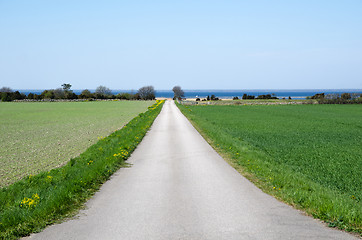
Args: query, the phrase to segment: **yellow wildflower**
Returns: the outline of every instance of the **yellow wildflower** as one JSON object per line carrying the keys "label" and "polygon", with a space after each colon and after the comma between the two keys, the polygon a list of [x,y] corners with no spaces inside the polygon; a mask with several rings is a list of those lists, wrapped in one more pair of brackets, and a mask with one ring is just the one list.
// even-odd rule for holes
{"label": "yellow wildflower", "polygon": [[28,198],[26,197],[21,201],[20,206],[22,208],[28,208],[35,207],[38,203],[40,199],[39,195],[37,193],[32,195],[32,198]]}
{"label": "yellow wildflower", "polygon": [[51,182],[53,177],[53,176],[48,175],[45,180],[48,182]]}

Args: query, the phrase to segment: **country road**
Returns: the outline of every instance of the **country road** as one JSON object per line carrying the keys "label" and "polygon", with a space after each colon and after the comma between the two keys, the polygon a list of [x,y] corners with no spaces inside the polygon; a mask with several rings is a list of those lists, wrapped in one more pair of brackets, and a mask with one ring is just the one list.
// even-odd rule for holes
{"label": "country road", "polygon": [[167,101],[150,130],[128,161],[132,166],[128,168],[123,168],[116,172],[109,181],[105,183],[75,219],[49,227],[42,232],[23,239],[42,239],[46,240],[59,239],[98,239],[102,240],[115,239],[186,239],[228,239],[278,239],[358,239],[349,234],[327,227],[319,221],[306,216],[302,213],[264,193],[243,177],[220,157],[199,134],[181,113],[172,101]]}

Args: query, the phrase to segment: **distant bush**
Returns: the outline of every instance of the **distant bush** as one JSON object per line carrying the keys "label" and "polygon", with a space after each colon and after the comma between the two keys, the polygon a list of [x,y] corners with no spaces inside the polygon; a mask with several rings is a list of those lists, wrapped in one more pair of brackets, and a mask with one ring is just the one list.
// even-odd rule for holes
{"label": "distant bush", "polygon": [[26,98],[26,95],[21,93],[18,91],[13,92],[10,88],[5,88],[4,86],[1,90],[0,88],[0,97],[1,101],[6,102],[12,101],[15,100],[21,100]]}
{"label": "distant bush", "polygon": [[325,94],[323,93],[318,93],[310,97],[310,99],[324,99],[325,98]]}
{"label": "distant bush", "polygon": [[34,94],[33,93],[29,93],[27,97],[29,99],[34,99]]}
{"label": "distant bush", "polygon": [[210,100],[215,100],[213,101],[221,100],[219,98],[214,95],[211,95]]}
{"label": "distant bush", "polygon": [[352,99],[344,99],[338,98],[340,99],[319,99],[318,102],[320,104],[362,104],[362,98]]}
{"label": "distant bush", "polygon": [[11,93],[6,92],[2,92],[1,95],[1,101],[6,102],[12,101],[10,94]]}
{"label": "distant bush", "polygon": [[20,91],[15,91],[13,94],[13,99],[16,100],[22,100],[26,98],[26,95],[19,92]]}
{"label": "distant bush", "polygon": [[127,93],[120,93],[116,95],[117,98],[123,100],[131,100],[133,98],[133,94]]}
{"label": "distant bush", "polygon": [[80,99],[89,99],[94,98],[94,94],[93,94],[87,89],[85,89],[85,91],[84,89],[78,97]]}
{"label": "distant bush", "polygon": [[196,101],[200,101],[200,98],[196,98]]}
{"label": "distant bush", "polygon": [[272,94],[267,94],[265,95],[260,95],[255,99],[279,99],[277,97],[270,95]]}
{"label": "distant bush", "polygon": [[233,96],[233,100],[239,100],[239,99],[236,95],[234,98]]}
{"label": "distant bush", "polygon": [[44,90],[40,95],[42,99],[54,99],[55,97],[54,90]]}
{"label": "distant bush", "polygon": [[140,99],[138,94],[136,93],[137,94],[127,93],[120,93],[115,96],[117,99],[126,100],[138,100]]}
{"label": "distant bush", "polygon": [[328,94],[326,95],[322,98],[318,99],[318,103],[321,104],[360,104],[362,103],[362,99],[361,94],[359,98],[358,95],[360,94],[354,93],[343,93],[340,95],[336,93],[332,94]]}
{"label": "distant bush", "polygon": [[346,100],[347,100],[351,99],[351,94],[349,93],[345,93],[341,94],[341,99]]}
{"label": "distant bush", "polygon": [[243,94],[242,98],[243,100],[250,99],[255,99],[255,96],[251,95]]}
{"label": "distant bush", "polygon": [[42,99],[41,96],[42,95],[34,94],[34,100],[41,100]]}

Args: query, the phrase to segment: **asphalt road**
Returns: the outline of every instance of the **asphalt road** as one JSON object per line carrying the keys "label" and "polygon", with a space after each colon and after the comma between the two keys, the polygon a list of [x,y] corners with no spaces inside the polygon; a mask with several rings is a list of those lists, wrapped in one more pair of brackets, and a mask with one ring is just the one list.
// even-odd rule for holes
{"label": "asphalt road", "polygon": [[319,221],[304,215],[300,212],[264,193],[243,177],[223,160],[207,143],[180,112],[172,101],[166,101],[162,111],[144,139],[128,161],[133,167],[120,169],[87,204],[86,208],[75,219],[49,227],[42,232],[31,236],[25,239],[107,239],[218,239],[279,239],[357,239],[349,234],[327,227]]}

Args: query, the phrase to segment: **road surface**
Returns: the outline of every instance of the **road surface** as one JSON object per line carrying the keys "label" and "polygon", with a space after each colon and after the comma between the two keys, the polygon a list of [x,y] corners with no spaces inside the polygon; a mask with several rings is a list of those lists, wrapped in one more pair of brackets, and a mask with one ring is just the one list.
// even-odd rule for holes
{"label": "road surface", "polygon": [[168,239],[213,239],[217,240],[224,239],[278,239],[356,239],[351,235],[334,229],[328,228],[317,220],[306,216],[300,212],[264,193],[243,177],[220,157],[199,134],[181,113],[172,101],[167,101],[163,109],[146,136],[128,161],[133,166],[129,168],[123,168],[114,174],[110,181],[106,182],[75,219],[49,227],[40,233],[31,235],[25,239],[42,239],[46,240],[59,239],[100,239],[104,240],[113,239]]}

